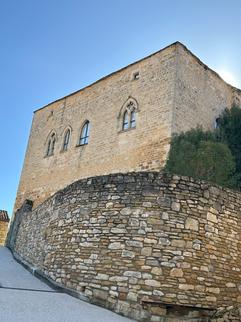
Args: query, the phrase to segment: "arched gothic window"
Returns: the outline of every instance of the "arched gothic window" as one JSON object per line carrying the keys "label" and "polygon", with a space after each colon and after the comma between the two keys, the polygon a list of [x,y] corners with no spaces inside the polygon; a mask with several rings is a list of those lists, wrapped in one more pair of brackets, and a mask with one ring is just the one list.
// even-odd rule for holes
{"label": "arched gothic window", "polygon": [[70,139],[70,129],[67,129],[64,136],[63,147],[63,151],[67,151]]}
{"label": "arched gothic window", "polygon": [[136,117],[137,105],[135,101],[131,99],[130,99],[124,107],[122,120],[122,130],[127,130],[131,128],[135,128],[136,126]]}
{"label": "arched gothic window", "polygon": [[80,140],[79,141],[79,145],[84,145],[88,144],[89,135],[90,129],[90,122],[88,121],[86,121],[83,126],[81,132]]}
{"label": "arched gothic window", "polygon": [[54,150],[56,141],[56,136],[54,132],[49,139],[47,146],[46,156],[50,156],[54,154]]}

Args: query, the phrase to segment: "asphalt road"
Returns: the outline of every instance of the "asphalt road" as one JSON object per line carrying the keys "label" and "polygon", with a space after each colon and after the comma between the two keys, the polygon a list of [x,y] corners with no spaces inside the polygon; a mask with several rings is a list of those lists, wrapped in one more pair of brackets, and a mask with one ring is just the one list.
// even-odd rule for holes
{"label": "asphalt road", "polygon": [[4,247],[0,247],[0,322],[129,322],[134,321],[118,315],[110,311],[74,298],[66,294],[57,292],[35,277],[14,260],[10,251]]}

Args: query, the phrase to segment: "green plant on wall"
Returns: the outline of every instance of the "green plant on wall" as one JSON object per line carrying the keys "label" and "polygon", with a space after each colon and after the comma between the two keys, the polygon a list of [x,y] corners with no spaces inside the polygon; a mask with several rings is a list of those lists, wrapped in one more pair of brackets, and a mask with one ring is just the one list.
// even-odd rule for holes
{"label": "green plant on wall", "polygon": [[235,161],[227,144],[218,142],[215,133],[204,131],[200,128],[197,128],[173,137],[171,141],[171,145],[169,155],[165,169],[169,172],[181,175],[190,176],[199,179],[205,180],[227,187],[231,187],[233,188],[237,186],[237,178]]}
{"label": "green plant on wall", "polygon": [[[225,109],[224,111],[218,120],[218,127],[216,131],[217,137],[220,142],[222,142],[226,143],[231,151],[233,156],[234,156],[236,164],[236,168],[237,174],[241,174],[241,110],[238,106],[234,106],[230,109]],[[240,183],[239,181],[239,185],[240,187]]]}

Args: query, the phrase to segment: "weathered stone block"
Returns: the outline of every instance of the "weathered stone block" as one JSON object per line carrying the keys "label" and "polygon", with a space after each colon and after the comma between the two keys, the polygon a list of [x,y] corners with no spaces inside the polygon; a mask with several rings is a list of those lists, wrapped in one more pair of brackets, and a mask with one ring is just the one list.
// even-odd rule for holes
{"label": "weathered stone block", "polygon": [[133,258],[135,257],[135,253],[131,251],[125,250],[123,250],[122,253],[122,257],[126,257]]}
{"label": "weathered stone block", "polygon": [[152,253],[152,247],[143,247],[141,250],[141,255],[150,256]]}
{"label": "weathered stone block", "polygon": [[184,240],[176,239],[175,239],[171,241],[171,246],[180,248],[184,248],[186,243]]}
{"label": "weathered stone block", "polygon": [[145,284],[149,286],[157,287],[161,287],[159,286],[161,285],[159,281],[153,280],[145,280]]}
{"label": "weathered stone block", "polygon": [[137,271],[126,271],[125,273],[124,271],[124,276],[133,277],[137,278],[141,278],[141,272]]}
{"label": "weathered stone block", "polygon": [[93,292],[93,296],[97,298],[97,299],[106,300],[107,300],[108,296],[108,292],[100,289],[94,289]]}
{"label": "weathered stone block", "polygon": [[109,249],[117,250],[118,249],[123,249],[124,248],[124,244],[123,246],[120,242],[112,242],[114,243],[110,243],[108,246]]}
{"label": "weathered stone block", "polygon": [[173,277],[183,277],[183,270],[179,268],[172,268],[170,272],[170,276]]}
{"label": "weathered stone block", "polygon": [[208,212],[207,215],[207,220],[213,222],[213,223],[217,223],[218,222],[217,215],[216,215],[212,213]]}
{"label": "weathered stone block", "polygon": [[195,231],[198,231],[199,229],[199,223],[197,219],[192,218],[188,217],[185,222],[185,228],[188,229]]}
{"label": "weathered stone block", "polygon": [[187,291],[190,290],[194,290],[195,286],[194,285],[186,284],[179,284],[179,289]]}
{"label": "weathered stone block", "polygon": [[180,210],[181,205],[180,204],[179,202],[172,202],[171,207],[172,210],[175,211],[179,212]]}

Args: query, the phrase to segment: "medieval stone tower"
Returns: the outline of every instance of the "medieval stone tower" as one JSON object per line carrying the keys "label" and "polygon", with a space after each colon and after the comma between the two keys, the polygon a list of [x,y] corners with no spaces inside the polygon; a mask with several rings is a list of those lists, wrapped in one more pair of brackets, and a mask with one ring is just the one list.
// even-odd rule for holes
{"label": "medieval stone tower", "polygon": [[15,206],[16,213],[10,229],[8,245],[21,262],[33,267],[41,275],[87,300],[104,306],[117,312],[141,321],[165,322],[182,321],[206,321],[215,308],[241,303],[240,263],[241,249],[241,194],[194,179],[165,174],[159,171],[165,164],[172,134],[200,126],[206,129],[213,129],[216,120],[222,111],[233,104],[240,105],[241,91],[225,83],[218,75],[204,64],[183,45],[177,42],[82,89],[35,111]]}
{"label": "medieval stone tower", "polygon": [[233,102],[239,103],[241,99],[241,91],[227,84],[213,71],[204,64],[183,45],[177,42],[149,56],[105,77],[82,89],[35,111],[30,135],[15,206],[15,210],[27,199],[33,200],[35,206],[63,187],[78,179],[93,176],[112,173],[145,170],[158,170],[162,168],[165,162],[169,148],[169,141],[172,133],[184,131],[200,125],[207,129],[212,129],[216,118],[225,107],[230,107]]}

